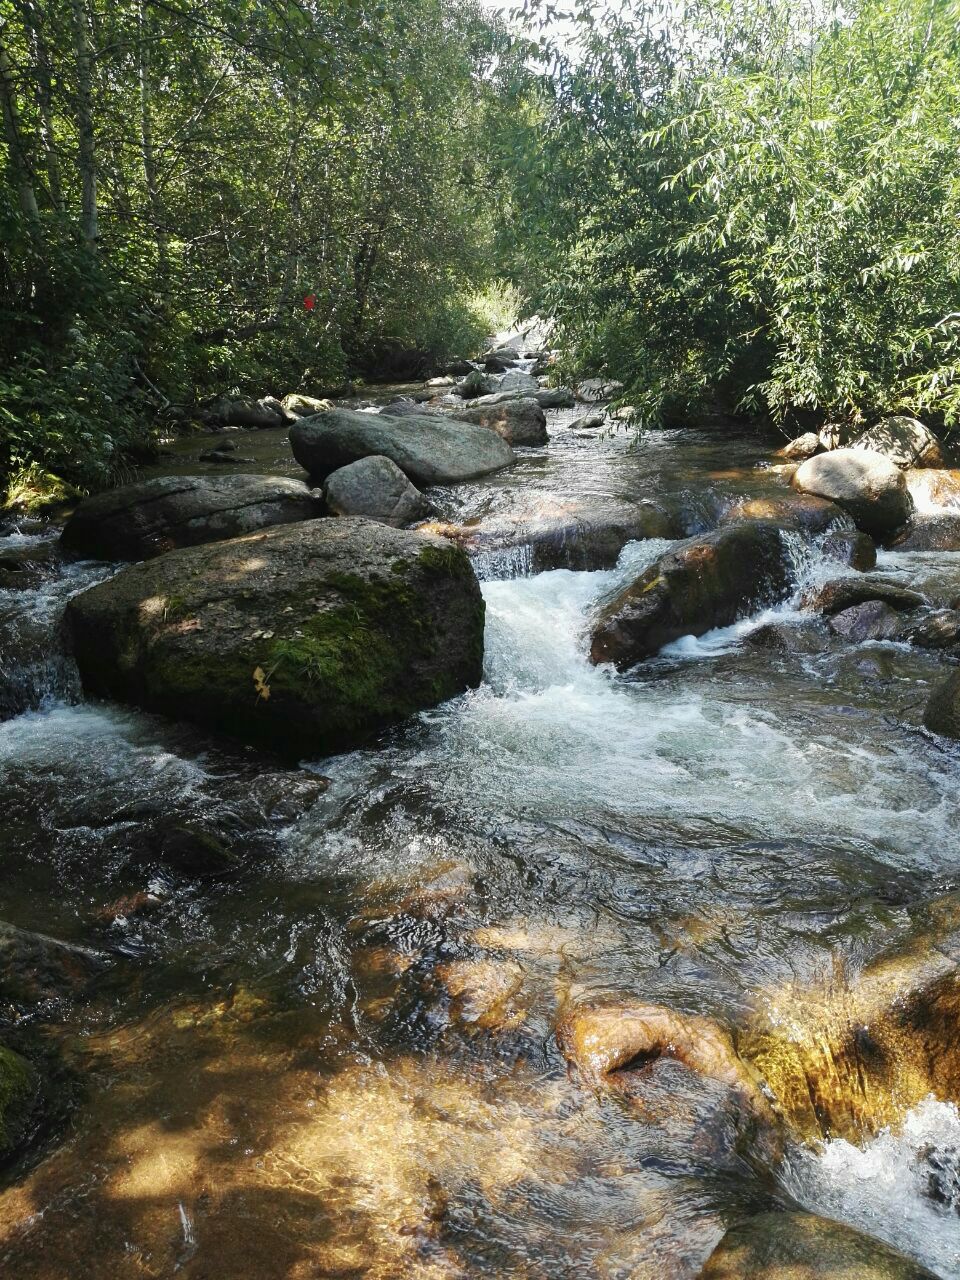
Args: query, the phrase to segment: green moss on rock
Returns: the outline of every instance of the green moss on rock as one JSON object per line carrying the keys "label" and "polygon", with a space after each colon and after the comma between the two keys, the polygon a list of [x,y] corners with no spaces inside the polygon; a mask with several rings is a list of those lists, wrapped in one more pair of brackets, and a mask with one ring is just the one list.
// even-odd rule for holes
{"label": "green moss on rock", "polygon": [[0,1046],[0,1158],[6,1158],[15,1151],[25,1135],[37,1093],[37,1079],[35,1070],[25,1059],[10,1049]]}

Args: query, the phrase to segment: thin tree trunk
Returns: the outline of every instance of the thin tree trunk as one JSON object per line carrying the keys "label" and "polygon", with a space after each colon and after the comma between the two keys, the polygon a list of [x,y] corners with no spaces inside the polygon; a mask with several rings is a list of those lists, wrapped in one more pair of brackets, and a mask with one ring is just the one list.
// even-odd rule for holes
{"label": "thin tree trunk", "polygon": [[93,116],[92,64],[89,26],[82,0],[71,0],[77,77],[77,116],[79,147],[79,163],[81,179],[81,228],[84,241],[92,252],[96,251],[99,231],[98,216],[96,149]]}
{"label": "thin tree trunk", "polygon": [[20,8],[33,56],[35,69],[35,95],[40,125],[40,134],[44,152],[48,193],[52,207],[59,212],[63,207],[62,188],[53,119],[53,77],[49,46],[44,29],[46,17],[38,0],[21,0]]}
{"label": "thin tree trunk", "polygon": [[21,209],[27,220],[33,238],[40,239],[40,218],[32,174],[24,142],[21,118],[17,101],[14,69],[6,48],[2,41],[2,28],[0,28],[0,104],[2,108],[4,135],[7,143],[11,170],[18,194]]}
{"label": "thin tree trunk", "polygon": [[161,280],[165,282],[168,275],[168,241],[163,208],[160,195],[155,154],[151,111],[152,105],[152,94],[150,76],[148,17],[144,0],[140,0],[138,7],[139,53],[139,75],[141,139],[141,156],[150,215],[153,224],[158,256],[158,270]]}

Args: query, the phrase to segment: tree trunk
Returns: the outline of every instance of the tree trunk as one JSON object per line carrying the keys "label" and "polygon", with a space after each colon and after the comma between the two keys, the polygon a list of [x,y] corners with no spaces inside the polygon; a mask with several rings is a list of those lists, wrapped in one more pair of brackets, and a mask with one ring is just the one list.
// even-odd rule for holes
{"label": "tree trunk", "polygon": [[64,208],[53,117],[53,77],[50,49],[44,28],[46,17],[40,5],[40,0],[21,0],[20,9],[34,61],[35,94],[45,161],[48,192],[52,208],[58,212]]}
{"label": "tree trunk", "polygon": [[166,282],[168,274],[168,242],[158,180],[154,146],[152,119],[152,94],[150,78],[150,66],[149,21],[144,0],[140,0],[138,8],[140,125],[141,156],[148,204],[157,248],[158,262],[158,272],[162,283]]}
{"label": "tree trunk", "polygon": [[93,117],[92,61],[89,25],[82,0],[71,0],[77,79],[77,116],[81,186],[81,228],[84,241],[91,253],[96,251],[98,238],[98,210],[96,153]]}
{"label": "tree trunk", "polygon": [[40,235],[40,217],[32,175],[23,136],[22,123],[17,100],[14,70],[5,45],[0,41],[0,103],[2,107],[4,135],[7,143],[13,180],[17,190],[21,209],[27,221],[31,235],[36,241]]}

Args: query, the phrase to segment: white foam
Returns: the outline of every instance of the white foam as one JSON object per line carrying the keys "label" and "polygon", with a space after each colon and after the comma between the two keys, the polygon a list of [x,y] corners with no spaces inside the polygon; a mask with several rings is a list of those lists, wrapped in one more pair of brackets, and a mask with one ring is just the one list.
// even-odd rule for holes
{"label": "white foam", "polygon": [[[944,1280],[960,1280],[960,1116],[955,1105],[929,1099],[908,1113],[898,1131],[886,1130],[860,1148],[840,1138],[825,1142],[816,1150],[796,1153],[785,1163],[784,1187],[804,1208],[843,1221],[916,1257]],[[938,1198],[930,1195],[932,1179]]]}

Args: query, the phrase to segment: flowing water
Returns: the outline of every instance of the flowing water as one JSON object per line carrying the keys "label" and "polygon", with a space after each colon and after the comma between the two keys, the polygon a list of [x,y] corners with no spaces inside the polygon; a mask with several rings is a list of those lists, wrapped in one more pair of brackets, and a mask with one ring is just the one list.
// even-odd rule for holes
{"label": "flowing water", "polygon": [[[849,964],[913,902],[957,885],[960,755],[918,728],[921,708],[944,666],[931,654],[888,643],[852,647],[827,638],[778,650],[750,645],[750,633],[772,617],[804,634],[801,587],[839,572],[817,545],[793,540],[798,594],[775,611],[669,649],[626,677],[592,667],[584,654],[592,610],[670,544],[633,542],[610,571],[531,573],[522,549],[487,579],[486,679],[481,687],[352,753],[290,769],[158,718],[82,700],[57,633],[64,599],[113,571],[111,566],[59,561],[51,533],[13,531],[2,545],[25,565],[8,573],[0,607],[0,665],[7,718],[0,728],[0,919],[96,952],[96,982],[2,1010],[18,1037],[49,1052],[49,1090],[64,1103],[0,1193],[0,1264],[9,1276],[551,1277],[695,1277],[730,1220],[775,1203],[805,1205],[891,1240],[948,1280],[960,1276],[960,1121],[949,1102],[922,1104],[895,1133],[795,1150],[773,1167],[737,1143],[714,1085],[668,1057],[651,1066],[631,1103],[571,1076],[552,1036],[559,1012],[575,999],[614,994],[730,1019]],[[721,432],[655,432],[634,448],[623,434],[586,438],[553,413],[551,445],[489,481],[434,495],[448,518],[559,510],[573,498],[670,498],[690,531],[709,526],[734,499],[771,491],[766,443]],[[883,571],[960,595],[960,556],[887,555]],[[178,861],[168,833],[185,825],[216,831],[232,860],[206,869]],[[295,472],[280,433],[260,432],[241,443],[263,469]],[[166,470],[199,470],[196,442],[181,445]]]}

